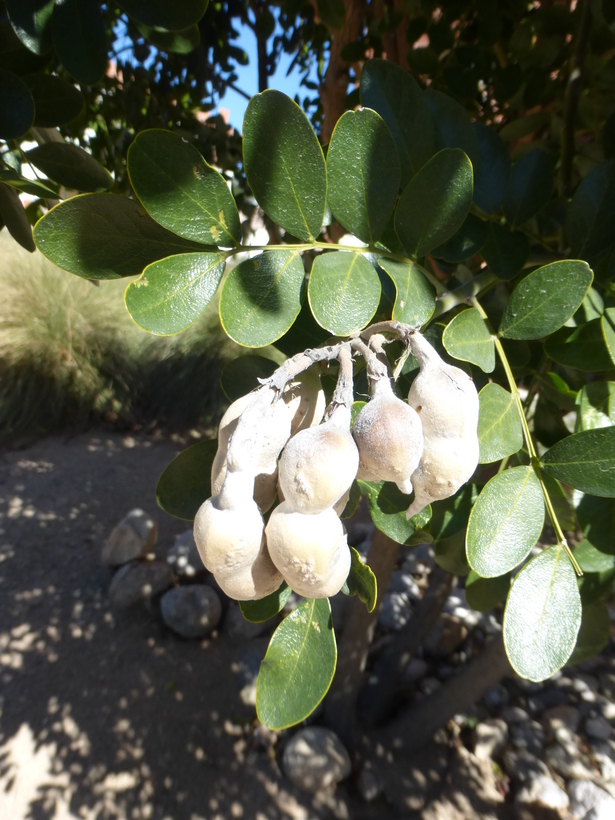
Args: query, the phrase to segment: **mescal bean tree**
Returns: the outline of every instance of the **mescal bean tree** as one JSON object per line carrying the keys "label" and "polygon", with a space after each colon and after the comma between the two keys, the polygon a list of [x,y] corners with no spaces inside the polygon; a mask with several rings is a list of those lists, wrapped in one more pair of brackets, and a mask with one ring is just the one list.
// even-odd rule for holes
{"label": "mescal bean tree", "polygon": [[[307,597],[276,628],[258,678],[257,713],[265,725],[280,729],[304,720],[326,695],[336,670],[337,648],[328,595],[356,595],[372,613],[381,599],[391,567],[374,571],[346,543],[341,520],[353,513],[362,494],[386,543],[407,548],[433,540],[438,565],[466,578],[467,601],[479,611],[504,605],[503,639],[509,661],[519,675],[537,682],[605,647],[609,636],[608,597],[615,577],[615,553],[609,531],[615,505],[615,380],[615,309],[609,285],[594,285],[591,263],[610,265],[610,180],[585,177],[562,214],[544,213],[553,188],[553,167],[539,149],[511,165],[508,151],[495,130],[473,122],[451,98],[422,91],[408,73],[391,63],[373,59],[362,68],[360,108],[339,118],[325,153],[301,108],[283,94],[267,90],[250,100],[243,126],[243,168],[256,201],[281,232],[281,244],[247,248],[241,241],[240,214],[225,179],[183,138],[163,129],[142,131],[129,149],[127,167],[135,199],[107,193],[84,194],[60,203],[38,222],[33,234],[40,251],[65,270],[93,280],[140,275],[126,287],[125,305],[138,326],[156,335],[178,334],[196,320],[218,292],[220,323],[230,338],[246,348],[277,347],[278,364],[257,355],[230,363],[223,377],[225,393],[234,403],[220,425],[220,439],[198,443],[180,454],[159,478],[158,503],[173,516],[196,521],[196,537],[206,562],[248,620],[262,621],[279,614],[294,589]],[[380,435],[375,454],[388,447],[384,465],[363,456],[371,433]],[[333,220],[348,233],[336,244],[330,240]],[[399,412],[403,453],[394,429]]]}

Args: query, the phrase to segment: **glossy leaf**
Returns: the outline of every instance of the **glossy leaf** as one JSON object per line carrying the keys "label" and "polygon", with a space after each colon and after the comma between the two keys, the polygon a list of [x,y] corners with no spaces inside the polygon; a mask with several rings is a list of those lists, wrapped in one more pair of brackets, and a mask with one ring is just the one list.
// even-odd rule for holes
{"label": "glossy leaf", "polygon": [[17,191],[12,187],[0,182],[0,220],[6,227],[13,238],[23,247],[31,253],[36,249],[32,235],[32,229]]}
{"label": "glossy leaf", "polygon": [[515,288],[509,299],[500,324],[499,335],[514,339],[537,339],[550,335],[563,326],[568,319],[572,317],[583,301],[593,279],[593,273],[585,262],[565,260],[544,266],[526,276]]}
{"label": "glossy leaf", "polygon": [[578,327],[563,327],[545,340],[545,351],[548,356],[560,364],[587,372],[594,372],[608,371],[615,368],[604,337],[602,319],[596,319]]}
{"label": "glossy leaf", "polygon": [[581,623],[575,648],[567,664],[572,665],[585,662],[604,650],[609,643],[611,630],[611,622],[608,608],[604,601],[600,600],[587,604],[583,603]]}
{"label": "glossy leaf", "polygon": [[480,367],[484,372],[489,373],[495,369],[495,348],[494,341],[478,310],[473,307],[458,313],[447,326],[443,334],[442,342],[448,353],[456,359],[467,361]]}
{"label": "glossy leaf", "polygon": [[104,21],[99,2],[95,0],[62,0],[62,3],[56,2],[51,22],[53,40],[58,56],[66,70],[79,82],[86,85],[94,85],[104,76],[107,66],[107,40]]}
{"label": "glossy leaf", "polygon": [[351,486],[347,503],[339,517],[343,521],[352,517],[357,510],[361,499],[361,492],[356,479]]}
{"label": "glossy leaf", "polygon": [[420,257],[445,242],[459,230],[466,218],[472,201],[472,166],[467,156],[459,149],[444,149],[434,156],[414,177],[403,192],[395,214],[395,228],[400,239],[410,255]]}
{"label": "glossy leaf", "polygon": [[602,552],[597,549],[587,540],[582,540],[574,550],[574,556],[581,569],[584,573],[590,573],[603,572],[615,569],[615,555]]}
{"label": "glossy leaf", "polygon": [[519,451],[523,445],[523,432],[518,410],[511,393],[496,383],[489,383],[479,392],[479,415],[478,428],[479,450],[479,463],[483,464],[496,462]]}
{"label": "glossy leaf", "polygon": [[24,82],[12,72],[0,68],[0,139],[10,140],[23,136],[29,129],[33,122],[35,111],[33,99],[28,88]]}
{"label": "glossy leaf", "polygon": [[575,513],[568,495],[560,483],[553,477],[543,472],[542,475],[542,481],[549,495],[554,510],[561,527],[564,532],[577,530],[577,523]]}
{"label": "glossy leaf", "polygon": [[511,164],[508,148],[498,135],[492,128],[479,123],[474,123],[473,125],[478,144],[480,159],[479,167],[474,169],[474,189],[473,196],[475,204],[487,214],[493,214],[498,211],[503,199],[507,187]]}
{"label": "glossy leaf", "polygon": [[222,246],[233,246],[239,243],[241,232],[237,207],[224,178],[205,162],[199,151],[176,134],[164,130],[152,129],[139,134],[128,151],[128,168],[130,179],[136,194],[149,214],[164,227],[185,238],[207,244]]}
{"label": "glossy leaf", "polygon": [[465,588],[465,596],[467,604],[473,609],[482,612],[489,612],[505,600],[510,589],[511,581],[510,572],[497,577],[491,578],[483,578],[477,574],[472,570],[467,576]]}
{"label": "glossy leaf", "polygon": [[276,90],[268,90],[253,97],[247,106],[243,127],[243,152],[246,177],[256,199],[268,216],[285,230],[304,241],[315,239],[320,233],[325,214],[327,182],[324,157],[319,142],[302,109],[287,96]]}
{"label": "glossy leaf", "polygon": [[58,199],[58,193],[51,187],[43,182],[32,180],[24,177],[12,170],[0,167],[0,181],[20,191],[45,199]]}
{"label": "glossy leaf", "polygon": [[470,213],[461,227],[449,240],[432,251],[434,257],[453,263],[463,261],[479,253],[486,243],[489,236],[489,229],[487,223]]}
{"label": "glossy leaf", "polygon": [[192,52],[200,43],[200,33],[198,25],[194,24],[186,28],[175,31],[160,30],[148,27],[141,24],[137,24],[137,28],[147,42],[154,46],[159,50],[167,53],[188,54]]}
{"label": "glossy leaf", "polygon": [[259,386],[259,379],[264,379],[270,377],[277,367],[276,363],[270,359],[255,355],[239,356],[227,362],[223,368],[220,379],[221,388],[229,401],[233,402],[255,389]]}
{"label": "glossy leaf", "polygon": [[435,541],[434,550],[434,559],[436,564],[450,573],[461,577],[466,576],[470,573],[471,569],[468,563],[466,553],[465,546],[464,533],[460,532],[445,539]]}
{"label": "glossy leaf", "polygon": [[54,0],[5,0],[5,4],[12,27],[21,41],[29,50],[38,55],[42,55],[50,49],[52,45],[50,21],[54,6]]}
{"label": "glossy leaf", "polygon": [[600,319],[600,325],[607,349],[615,368],[615,308],[607,308],[604,312]]}
{"label": "glossy leaf", "polygon": [[401,184],[404,188],[410,180],[435,152],[435,129],[427,103],[417,83],[406,70],[389,61],[373,59],[364,64],[361,74],[361,105],[374,109],[385,121],[395,141],[401,164]]}
{"label": "glossy leaf", "polygon": [[591,495],[603,497],[615,497],[615,427],[579,432],[560,441],[543,454],[541,461],[545,471],[564,483]]}
{"label": "glossy leaf", "polygon": [[430,531],[434,541],[446,539],[460,532],[465,533],[471,509],[476,501],[479,491],[475,484],[466,484],[453,496],[433,504]]}
{"label": "glossy leaf", "polygon": [[527,260],[530,250],[528,239],[523,233],[509,231],[506,227],[490,221],[488,238],[480,253],[493,274],[504,281],[514,278],[522,269]]}
{"label": "glossy leaf", "polygon": [[615,501],[607,498],[596,497],[592,495],[575,493],[576,511],[581,529],[588,541],[599,551],[609,555],[615,555]]}
{"label": "glossy leaf", "polygon": [[84,97],[76,87],[54,75],[42,73],[37,73],[26,76],[24,80],[33,98],[35,107],[35,115],[33,124],[38,127],[55,127],[71,122],[82,112],[85,102]]}
{"label": "glossy leaf", "polygon": [[68,143],[48,142],[26,152],[27,159],[51,179],[67,188],[85,192],[95,192],[107,190],[113,185],[113,179],[107,170],[82,148]]}
{"label": "glossy leaf", "polygon": [[379,257],[378,262],[379,266],[384,269],[393,281],[396,291],[396,296],[391,319],[416,327],[420,327],[430,319],[435,309],[435,289],[415,263],[411,262],[401,262],[385,257]]}
{"label": "glossy leaf", "polygon": [[503,634],[506,651],[513,669],[522,677],[536,682],[548,679],[568,661],[574,648],[581,622],[581,604],[575,573],[563,549],[557,545],[544,551],[529,562],[514,579],[504,615]]}
{"label": "glossy leaf", "polygon": [[429,542],[429,536],[421,531],[429,521],[431,511],[429,506],[410,520],[406,520],[405,514],[411,500],[410,496],[402,494],[394,483],[386,482],[366,482],[358,480],[358,484],[362,492],[367,498],[373,523],[382,532],[396,542],[408,546]]}
{"label": "glossy leaf", "polygon": [[569,205],[566,216],[566,228],[572,256],[586,259],[590,259],[610,247],[615,241],[612,225],[615,218],[615,160],[610,159],[601,164],[588,173],[577,188]]}
{"label": "glossy leaf", "polygon": [[446,148],[461,149],[469,158],[474,169],[479,168],[480,158],[477,139],[471,120],[464,108],[452,98],[437,90],[429,89],[424,92],[424,97],[431,112],[435,128],[435,150],[439,151]]}
{"label": "glossy leaf", "polygon": [[481,577],[496,577],[512,570],[525,559],[540,537],[544,523],[544,502],[540,482],[531,467],[519,466],[504,471],[493,478],[485,485],[474,506],[470,515],[466,537],[466,547],[469,564]]}
{"label": "glossy leaf", "polygon": [[328,202],[333,215],[342,226],[366,243],[372,244],[382,236],[394,208],[400,184],[400,168],[395,143],[383,119],[369,108],[356,111],[347,111],[337,122],[330,141],[326,161]]}
{"label": "glossy leaf", "polygon": [[270,729],[279,730],[297,724],[309,716],[323,699],[329,688],[335,671],[337,656],[337,650],[331,617],[331,609],[328,599],[307,599],[292,612],[277,628],[273,635],[257,679],[256,709],[259,720]]}
{"label": "glossy leaf", "polygon": [[163,229],[146,214],[138,203],[125,197],[111,194],[91,194],[73,197],[57,205],[36,224],[33,235],[40,251],[56,265],[77,275],[90,279],[113,279],[140,274],[146,266],[158,259],[200,248]]}
{"label": "glossy leaf", "polygon": [[141,278],[129,284],[125,293],[125,305],[134,321],[142,328],[156,335],[172,335],[184,330],[200,317],[212,299],[224,273],[225,257],[220,253],[197,253],[175,255],[155,262],[146,267]]}
{"label": "glossy leaf", "polygon": [[200,442],[184,450],[170,462],[161,475],[156,486],[156,497],[158,505],[166,512],[175,517],[184,520],[192,521],[201,505],[211,496],[211,469],[218,445],[217,439],[213,439]]}
{"label": "glossy leaf", "polygon": [[175,0],[118,0],[118,4],[134,19],[146,26],[174,31],[180,30],[198,22],[204,14],[208,4],[208,0],[183,0],[179,2]]}
{"label": "glossy leaf", "polygon": [[376,605],[377,599],[377,581],[375,576],[369,566],[362,561],[360,556],[356,549],[350,546],[351,558],[351,567],[349,575],[341,590],[345,594],[351,596],[357,595],[361,601],[365,604],[369,613],[373,611]]}
{"label": "glossy leaf", "polygon": [[584,386],[578,394],[579,411],[578,416],[578,431],[595,429],[612,426],[615,422],[615,382],[609,381],[605,382],[595,381]]}
{"label": "glossy leaf", "polygon": [[333,334],[343,336],[356,332],[369,324],[378,307],[381,291],[380,281],[376,270],[363,254],[340,251],[320,255],[314,260],[308,286],[308,298],[311,310],[318,324]]}
{"label": "glossy leaf", "polygon": [[507,221],[513,228],[522,224],[540,212],[550,200],[553,187],[553,163],[546,151],[535,149],[528,153],[512,167],[503,203],[504,214]]}
{"label": "glossy leaf", "polygon": [[278,590],[261,599],[253,601],[240,601],[239,603],[242,614],[245,620],[254,623],[261,623],[270,619],[283,610],[291,595],[292,591],[284,581]]}
{"label": "glossy leaf", "polygon": [[302,302],[305,273],[300,255],[296,252],[279,250],[266,252],[243,262],[229,271],[222,288],[219,307],[220,320],[227,335],[239,344],[248,347],[261,347],[271,344],[284,335],[293,323],[300,311]]}

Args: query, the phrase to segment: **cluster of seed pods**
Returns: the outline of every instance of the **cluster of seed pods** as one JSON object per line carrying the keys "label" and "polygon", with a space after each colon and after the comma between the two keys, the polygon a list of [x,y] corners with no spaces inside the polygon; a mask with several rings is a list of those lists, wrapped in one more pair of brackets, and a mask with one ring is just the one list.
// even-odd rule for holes
{"label": "cluster of seed pods", "polygon": [[[429,502],[453,495],[472,475],[478,463],[478,394],[470,377],[458,368],[446,364],[418,331],[407,334],[409,345],[421,368],[410,390],[407,403],[395,396],[386,364],[360,339],[337,347],[335,354],[340,362],[340,377],[331,403],[326,409],[319,378],[311,370],[279,387],[273,378],[258,390],[235,401],[223,417],[219,427],[218,450],[212,466],[212,496],[199,508],[194,525],[195,540],[203,561],[226,594],[238,600],[256,600],[272,593],[285,581],[297,593],[310,598],[329,597],[341,590],[350,570],[350,553],[340,515],[344,508],[354,479],[395,482],[403,494],[415,493],[406,517],[419,513]],[[351,424],[352,394],[352,350],[365,357],[371,398]],[[279,501],[265,525],[263,518],[278,496]]]}

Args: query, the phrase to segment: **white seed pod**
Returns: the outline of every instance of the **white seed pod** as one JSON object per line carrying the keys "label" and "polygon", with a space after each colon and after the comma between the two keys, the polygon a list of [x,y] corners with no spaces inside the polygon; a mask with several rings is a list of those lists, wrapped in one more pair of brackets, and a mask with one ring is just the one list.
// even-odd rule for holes
{"label": "white seed pod", "polygon": [[251,565],[257,558],[263,542],[264,523],[260,512],[252,497],[254,480],[247,475],[228,471],[221,492],[204,502],[198,510],[194,523],[194,536],[196,545],[205,567],[215,574]]}
{"label": "white seed pod", "polygon": [[328,420],[318,426],[303,430],[290,439],[283,452],[279,465],[279,482],[285,500],[292,509],[311,514],[319,513],[332,507],[348,490],[357,474],[359,463],[359,454],[349,429],[350,410],[342,405],[338,405]]}
{"label": "white seed pod", "polygon": [[245,566],[229,570],[221,570],[214,574],[215,579],[224,592],[230,597],[236,600],[244,601],[260,599],[276,591],[283,582],[283,578],[272,562],[267,550],[264,539],[260,551],[253,562]]}
{"label": "white seed pod", "polygon": [[352,428],[352,434],[358,447],[360,459],[358,478],[370,481],[394,481],[402,493],[410,494],[412,490],[411,477],[418,466],[423,449],[423,432],[420,418],[414,409],[394,395],[389,379],[385,376],[374,383],[371,400],[357,415]]}
{"label": "white seed pod", "polygon": [[346,537],[340,520],[332,508],[317,514],[305,514],[295,511],[286,500],[273,511],[266,528],[267,543],[271,559],[290,587],[298,594],[312,598],[329,597],[339,592],[349,573],[351,559]]}
{"label": "white seed pod", "polygon": [[420,464],[411,477],[416,497],[406,513],[407,519],[416,514],[432,501],[448,498],[470,479],[477,466],[479,449],[477,432],[479,405],[477,390],[471,378],[462,370],[445,363],[429,343],[418,332],[410,335],[410,346],[420,365],[420,371],[409,391],[408,402],[419,414],[423,428],[424,446]]}
{"label": "white seed pod", "polygon": [[300,374],[295,381],[290,384],[285,392],[283,397],[292,413],[291,433],[292,437],[301,430],[319,425],[324,415],[326,407],[326,400],[318,373],[312,370],[307,370]]}

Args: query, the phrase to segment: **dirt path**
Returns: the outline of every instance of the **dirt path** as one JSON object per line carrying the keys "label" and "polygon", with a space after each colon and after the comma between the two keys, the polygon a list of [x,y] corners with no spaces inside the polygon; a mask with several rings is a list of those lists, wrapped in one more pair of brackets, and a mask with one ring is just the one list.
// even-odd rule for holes
{"label": "dirt path", "polygon": [[237,665],[247,652],[247,643],[230,640],[181,641],[171,635],[152,614],[130,615],[114,612],[108,602],[109,573],[98,560],[104,537],[129,509],[141,506],[159,522],[158,552],[163,555],[175,535],[188,527],[157,510],[153,494],[158,474],[181,448],[171,443],[96,432],[72,438],[49,438],[27,449],[0,454],[0,817],[4,820],[56,820],[124,818],[163,820],[213,820],[217,818],[304,818],[329,815],[328,810],[315,812],[300,795],[290,793],[272,754],[256,745],[247,730],[255,712],[240,703]]}

